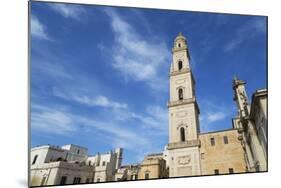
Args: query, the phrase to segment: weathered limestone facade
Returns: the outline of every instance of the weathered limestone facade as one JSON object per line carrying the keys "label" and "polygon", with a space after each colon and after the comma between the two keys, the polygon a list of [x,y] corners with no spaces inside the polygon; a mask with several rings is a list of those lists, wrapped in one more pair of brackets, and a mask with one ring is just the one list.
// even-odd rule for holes
{"label": "weathered limestone facade", "polygon": [[149,179],[168,178],[169,176],[168,171],[166,167],[166,161],[163,157],[163,153],[153,153],[155,154],[151,154],[147,155],[141,163],[133,165],[129,165],[121,166],[117,171],[115,175],[115,181],[137,180]]}
{"label": "weathered limestone facade", "polygon": [[195,93],[195,82],[189,62],[189,52],[186,39],[181,33],[176,38],[172,49],[173,59],[170,69],[170,101],[168,102],[169,116],[169,142],[165,147],[162,158],[166,160],[169,177],[171,177],[218,174],[237,173],[255,171],[267,171],[267,165],[266,161],[267,151],[267,90],[259,90],[253,95],[251,107],[248,101],[245,88],[245,82],[237,79],[233,80],[234,99],[237,103],[238,111],[238,116],[233,119],[233,128],[229,130],[222,130],[214,132],[204,133],[200,133],[199,128],[199,108],[197,104]]}
{"label": "weathered limestone facade", "polygon": [[164,178],[168,177],[168,173],[166,169],[166,161],[163,159],[162,154],[162,153],[158,154],[151,154],[145,157],[145,158],[140,165],[140,169],[138,173],[138,178],[141,179],[151,179]]}
{"label": "weathered limestone facade", "polygon": [[73,162],[58,161],[56,162],[45,163],[35,167],[31,167],[31,185],[34,186],[57,185],[70,184],[86,183],[93,182],[94,168],[90,166],[83,165]]}
{"label": "weathered limestone facade", "polygon": [[176,38],[174,42],[174,46],[172,50],[173,56],[173,61],[170,70],[170,100],[168,104],[169,114],[169,140],[166,153],[167,165],[169,168],[169,177],[175,177],[191,175],[200,175],[201,173],[199,153],[199,148],[200,144],[198,135],[199,131],[199,120],[198,115],[200,114],[195,95],[195,82],[190,68],[189,59],[189,52],[187,46],[186,38],[180,33]]}
{"label": "weathered limestone facade", "polygon": [[247,95],[245,87],[246,82],[235,77],[233,81],[234,101],[236,101],[238,110],[238,115],[233,120],[233,124],[235,128],[239,129],[241,144],[245,154],[246,163],[247,167],[247,171],[253,172],[260,171],[267,171],[267,89],[258,90],[253,94],[252,99],[252,105],[249,104]]}
{"label": "weathered limestone facade", "polygon": [[201,163],[202,175],[220,174],[237,173],[246,172],[246,166],[244,156],[244,152],[238,139],[239,134],[236,129],[232,129],[228,130],[220,131],[208,133],[201,133],[199,136],[201,142],[200,153],[200,159]]}
{"label": "weathered limestone facade", "polygon": [[77,145],[70,144],[60,147],[47,145],[35,147],[31,149],[30,168],[30,182],[31,186],[58,185],[71,184],[88,183],[95,182],[114,181],[116,171],[120,168],[122,161],[122,149],[118,148],[114,150],[104,154],[99,154],[99,153],[94,156],[88,156],[88,149]]}
{"label": "weathered limestone facade", "polygon": [[120,167],[117,171],[115,175],[115,181],[119,181],[134,180],[138,180],[138,176],[140,169],[140,165],[138,164],[131,165],[133,164],[129,165],[125,165]]}

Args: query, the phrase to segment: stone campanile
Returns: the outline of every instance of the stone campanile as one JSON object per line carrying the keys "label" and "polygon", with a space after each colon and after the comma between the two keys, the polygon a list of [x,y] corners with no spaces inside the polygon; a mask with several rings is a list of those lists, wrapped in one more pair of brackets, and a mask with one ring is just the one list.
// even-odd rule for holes
{"label": "stone campanile", "polygon": [[195,83],[190,66],[190,57],[186,39],[180,32],[174,41],[174,44],[172,49],[173,61],[170,68],[170,101],[168,102],[169,116],[169,142],[166,148],[167,160],[167,164],[169,167],[169,177],[200,175],[201,173],[200,169],[199,148],[200,143],[199,140],[199,109],[195,95]]}

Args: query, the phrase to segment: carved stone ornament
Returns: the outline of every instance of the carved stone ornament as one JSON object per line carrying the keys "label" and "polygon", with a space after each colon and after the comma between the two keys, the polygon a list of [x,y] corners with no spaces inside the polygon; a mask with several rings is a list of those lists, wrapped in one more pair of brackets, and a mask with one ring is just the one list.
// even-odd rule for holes
{"label": "carved stone ornament", "polygon": [[177,161],[179,165],[186,165],[190,163],[191,159],[190,155],[185,155],[187,156],[182,156],[178,157],[178,161]]}
{"label": "carved stone ornament", "polygon": [[247,101],[247,97],[244,91],[238,90],[240,97],[241,100],[243,101]]}
{"label": "carved stone ornament", "polygon": [[185,83],[186,79],[184,77],[183,79],[179,79],[175,81],[177,85]]}
{"label": "carved stone ornament", "polygon": [[187,117],[188,116],[188,112],[186,111],[178,111],[180,112],[176,112],[176,117],[183,118],[183,117]]}

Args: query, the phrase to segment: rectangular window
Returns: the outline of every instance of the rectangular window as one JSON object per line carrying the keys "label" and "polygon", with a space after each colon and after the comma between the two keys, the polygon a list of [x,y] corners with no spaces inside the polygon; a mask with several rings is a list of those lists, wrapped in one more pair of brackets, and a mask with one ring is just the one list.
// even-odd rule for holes
{"label": "rectangular window", "polygon": [[204,159],[204,153],[201,153],[201,159]]}
{"label": "rectangular window", "polygon": [[102,163],[102,166],[105,166],[106,162],[104,160]]}
{"label": "rectangular window", "polygon": [[35,155],[35,158],[34,156],[32,164],[33,166],[36,162],[38,157],[38,155]]}
{"label": "rectangular window", "polygon": [[61,178],[60,185],[65,185],[67,180],[67,177],[66,176],[62,176]]}
{"label": "rectangular window", "polygon": [[135,180],[139,179],[138,178],[138,175],[135,175]]}
{"label": "rectangular window", "polygon": [[81,180],[81,178],[79,177],[75,177],[73,181],[73,184],[79,184]]}
{"label": "rectangular window", "polygon": [[131,180],[133,180],[134,176],[135,175],[131,175]]}
{"label": "rectangular window", "polygon": [[145,179],[149,179],[149,174],[147,173],[145,173]]}
{"label": "rectangular window", "polygon": [[226,136],[222,137],[224,138],[224,144],[228,144],[228,137]]}
{"label": "rectangular window", "polygon": [[90,179],[88,177],[86,180],[86,183],[89,183],[90,181]]}
{"label": "rectangular window", "polygon": [[217,169],[215,169],[214,172],[215,175],[218,175],[219,174],[219,170]]}
{"label": "rectangular window", "polygon": [[210,138],[211,145],[214,146],[215,144],[215,138]]}
{"label": "rectangular window", "polygon": [[41,186],[45,185],[45,183],[46,177],[43,177],[41,181]]}
{"label": "rectangular window", "polygon": [[232,174],[234,173],[234,169],[233,168],[229,168],[229,173]]}

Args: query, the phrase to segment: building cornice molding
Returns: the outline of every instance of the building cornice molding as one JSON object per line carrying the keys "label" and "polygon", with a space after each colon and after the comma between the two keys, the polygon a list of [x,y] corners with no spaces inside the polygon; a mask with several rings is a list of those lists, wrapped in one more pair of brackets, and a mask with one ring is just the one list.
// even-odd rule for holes
{"label": "building cornice molding", "polygon": [[191,97],[193,98],[185,99],[181,100],[173,101],[168,102],[167,107],[169,108],[173,107],[178,106],[189,104],[194,104],[198,112],[198,114],[200,114],[200,110],[197,102],[195,98],[196,97]]}
{"label": "building cornice molding", "polygon": [[182,148],[195,147],[200,146],[200,140],[198,139],[194,139],[196,140],[190,140],[182,142],[180,142],[168,143],[167,148],[169,150],[178,149]]}
{"label": "building cornice molding", "polygon": [[169,74],[170,77],[173,76],[179,75],[191,72],[192,71],[188,68],[184,68],[180,71],[174,71]]}
{"label": "building cornice molding", "polygon": [[175,52],[184,51],[188,53],[188,49],[187,46],[183,46],[185,47],[176,48],[172,48],[172,52],[174,53]]}

